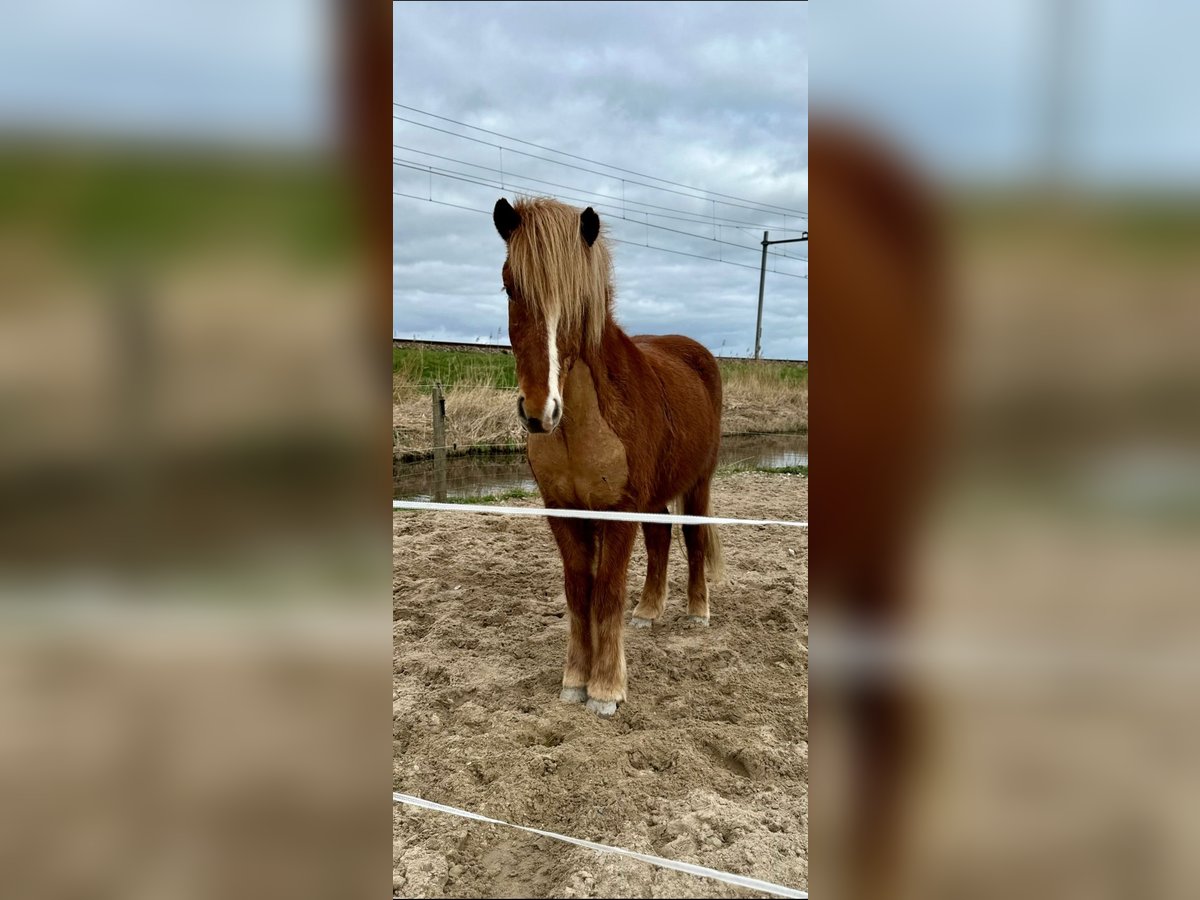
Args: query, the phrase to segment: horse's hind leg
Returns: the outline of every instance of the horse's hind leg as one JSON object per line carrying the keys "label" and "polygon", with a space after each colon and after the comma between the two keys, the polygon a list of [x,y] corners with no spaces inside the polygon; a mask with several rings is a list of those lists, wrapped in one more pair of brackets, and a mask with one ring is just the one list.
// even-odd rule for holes
{"label": "horse's hind leg", "polygon": [[[647,572],[639,603],[632,612],[631,625],[635,627],[649,627],[663,612],[667,591],[668,565],[672,526],[668,524],[650,523],[643,523],[642,528],[646,546],[648,561]],[[668,512],[664,506],[663,513]]]}
{"label": "horse's hind leg", "polygon": [[[709,606],[708,589],[705,572],[707,559],[711,558],[714,548],[710,543],[717,539],[710,525],[683,525],[683,533],[688,563],[688,607],[687,624],[706,626],[709,620]],[[706,477],[684,496],[683,510],[685,515],[704,516],[709,514],[710,482]]]}

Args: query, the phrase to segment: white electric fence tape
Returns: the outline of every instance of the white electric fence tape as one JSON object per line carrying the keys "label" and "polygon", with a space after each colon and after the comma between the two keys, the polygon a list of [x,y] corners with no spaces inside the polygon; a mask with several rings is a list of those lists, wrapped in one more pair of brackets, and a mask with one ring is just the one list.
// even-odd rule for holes
{"label": "white electric fence tape", "polygon": [[487,823],[504,826],[583,847],[596,851],[629,857],[653,865],[682,872],[696,876],[710,878],[740,887],[782,897],[808,899],[808,893],[761,880],[724,872],[693,864],[663,858],[567,836],[539,829],[513,824],[467,811],[404,794],[393,792],[393,801],[426,809],[450,814]]}
{"label": "white electric fence tape", "polygon": [[513,507],[476,504],[444,503],[421,501],[405,501],[393,500],[393,509],[418,510],[564,518],[685,525],[734,525],[808,527],[808,522],[796,521],[745,519],[651,513],[600,511],[577,509],[557,509],[537,507]]}

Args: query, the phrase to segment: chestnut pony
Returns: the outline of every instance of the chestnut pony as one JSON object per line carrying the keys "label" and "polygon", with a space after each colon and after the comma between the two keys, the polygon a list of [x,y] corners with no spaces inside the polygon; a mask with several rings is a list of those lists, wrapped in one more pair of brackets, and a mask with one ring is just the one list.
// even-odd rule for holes
{"label": "chestnut pony", "polygon": [[[509,328],[519,384],[518,417],[528,433],[528,459],[546,507],[666,513],[669,503],[689,515],[708,515],[711,480],[718,461],[722,391],[720,371],[711,352],[684,336],[628,336],[613,319],[612,261],[598,215],[590,207],[582,211],[550,199],[519,198],[514,206],[502,197],[494,207],[494,225],[508,247],[501,278],[509,298]],[[637,531],[637,523],[550,518],[549,523],[562,557],[570,629],[560,697],[566,702],[583,702],[601,716],[611,716],[627,695],[623,634],[627,570]],[[706,565],[720,578],[720,544],[713,526],[684,525],[682,530],[688,558],[688,623],[707,625],[709,616]],[[663,615],[672,527],[667,524],[642,524],[648,559],[647,576],[630,624],[644,628]]]}

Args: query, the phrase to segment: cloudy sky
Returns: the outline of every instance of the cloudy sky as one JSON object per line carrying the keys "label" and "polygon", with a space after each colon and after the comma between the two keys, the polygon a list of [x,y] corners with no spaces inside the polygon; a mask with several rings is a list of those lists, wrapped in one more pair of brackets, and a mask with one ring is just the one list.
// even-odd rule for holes
{"label": "cloudy sky", "polygon": [[[939,169],[972,177],[1025,178],[1041,153],[1050,0],[963,4],[954,0],[857,0],[813,5],[800,3],[404,4],[394,5],[393,126],[394,191],[423,198],[393,197],[396,242],[394,332],[465,339],[493,336],[506,324],[498,273],[505,252],[485,213],[500,195],[539,190],[595,206],[621,244],[615,245],[619,317],[634,332],[682,331],[722,352],[744,354],[752,347],[760,229],[806,228],[808,173],[809,49],[814,100],[856,109],[900,135]],[[175,0],[168,4],[147,0],[63,0],[53,4],[14,4],[0,33],[0,141],[11,130],[194,137],[303,145],[325,141],[331,131],[333,0]],[[1191,45],[1200,26],[1200,5],[1191,0],[1161,0],[1151,6],[1100,0],[1074,6],[1070,72],[1073,134],[1067,148],[1072,172],[1100,184],[1150,184],[1174,193],[1200,188],[1200,120],[1192,113],[1200,60]],[[807,262],[779,255],[767,277],[764,342],[767,355],[806,357]],[[778,253],[804,257],[807,245],[783,245]]]}
{"label": "cloudy sky", "polygon": [[1192,48],[1200,25],[1200,5],[1191,0],[1161,0],[1149,5],[1119,0],[1013,0],[959,3],[948,0],[855,0],[851,3],[820,3],[814,13],[811,91],[815,105],[851,109],[899,138],[929,166],[956,179],[1013,181],[1026,177],[1042,162],[1046,149],[1047,92],[1056,69],[1063,79],[1062,155],[1069,171],[1062,173],[1082,185],[1195,189],[1200,182],[1200,123],[1189,100],[1200,80],[1200,56]]}
{"label": "cloudy sky", "polygon": [[[597,209],[614,244],[618,319],[630,333],[685,333],[719,353],[744,356],[753,349],[762,232],[770,229],[772,238],[797,237],[808,228],[808,11],[805,3],[606,3],[602,4],[404,3],[394,7],[393,207],[394,223],[394,332],[397,336],[507,343],[506,303],[499,276],[506,251],[489,218],[497,197],[536,192]],[[807,243],[773,246],[766,276],[762,353],[769,357],[807,359]]]}
{"label": "cloudy sky", "polygon": [[167,4],[150,0],[63,0],[50,4],[15,4],[6,10],[5,28],[0,29],[0,130],[14,126],[39,132],[195,139],[242,144],[309,145],[323,142],[330,128],[331,37],[337,20],[324,0],[173,0]]}

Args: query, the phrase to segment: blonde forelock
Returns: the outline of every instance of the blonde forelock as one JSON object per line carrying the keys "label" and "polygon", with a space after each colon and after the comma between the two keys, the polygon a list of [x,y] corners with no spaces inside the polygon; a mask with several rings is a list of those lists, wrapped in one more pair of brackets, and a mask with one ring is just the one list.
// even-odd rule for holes
{"label": "blonde forelock", "polygon": [[583,343],[598,347],[608,313],[612,290],[612,265],[609,247],[602,234],[589,247],[580,235],[581,210],[548,198],[519,197],[514,205],[521,222],[508,240],[508,260],[514,280],[521,294],[543,320],[557,319],[559,328],[567,333],[583,332]]}

